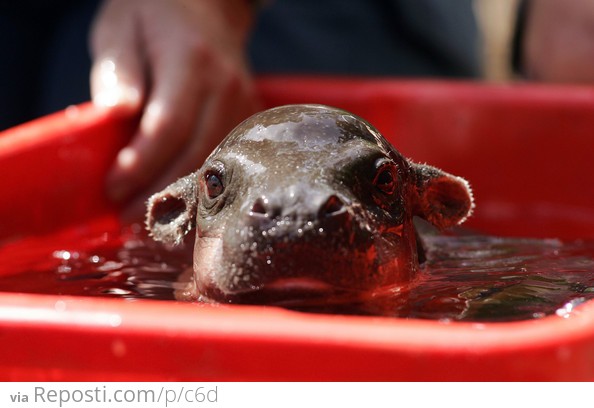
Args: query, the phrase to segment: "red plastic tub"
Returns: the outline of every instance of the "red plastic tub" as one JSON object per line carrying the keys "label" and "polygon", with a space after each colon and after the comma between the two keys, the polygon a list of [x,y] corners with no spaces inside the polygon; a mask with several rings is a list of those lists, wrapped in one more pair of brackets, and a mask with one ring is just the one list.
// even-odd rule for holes
{"label": "red plastic tub", "polygon": [[[552,316],[537,320],[508,323],[447,323],[406,319],[303,314],[276,308],[239,306],[205,307],[175,302],[144,300],[132,302],[112,299],[0,293],[0,380],[478,380],[594,380],[594,302],[587,302],[568,318]],[[323,103],[347,109],[368,119],[403,153],[418,162],[427,162],[471,180],[478,207],[468,226],[490,234],[533,237],[594,238],[594,148],[594,89],[586,88],[519,86],[491,86],[469,83],[368,81],[290,78],[267,78],[258,82],[266,106],[293,103]],[[22,248],[44,234],[98,219],[116,221],[115,212],[103,195],[104,176],[116,153],[131,135],[134,124],[130,119],[108,117],[85,104],[0,134],[0,244],[0,264],[4,275],[11,272],[3,263],[11,248]]]}

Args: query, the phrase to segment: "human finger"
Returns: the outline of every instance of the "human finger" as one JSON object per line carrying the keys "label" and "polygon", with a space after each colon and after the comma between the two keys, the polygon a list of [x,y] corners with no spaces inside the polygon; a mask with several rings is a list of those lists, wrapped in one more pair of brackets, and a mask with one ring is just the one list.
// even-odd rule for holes
{"label": "human finger", "polygon": [[141,108],[144,95],[146,82],[142,51],[137,46],[138,36],[135,25],[130,22],[135,20],[132,11],[127,10],[118,1],[109,1],[103,6],[95,20],[91,31],[90,44],[93,61],[90,78],[92,99],[94,104],[100,108],[121,109],[129,111],[136,111]]}
{"label": "human finger", "polygon": [[202,110],[209,83],[204,74],[206,63],[202,49],[198,50],[170,39],[170,43],[148,55],[148,63],[151,67],[152,85],[137,132],[128,146],[119,153],[115,164],[108,178],[109,193],[117,201],[124,200],[148,185],[168,163],[174,159],[190,137]]}

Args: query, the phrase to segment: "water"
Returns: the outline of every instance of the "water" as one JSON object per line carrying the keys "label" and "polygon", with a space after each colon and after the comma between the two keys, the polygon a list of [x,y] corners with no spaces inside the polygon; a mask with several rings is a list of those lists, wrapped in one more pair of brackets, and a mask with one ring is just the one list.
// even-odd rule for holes
{"label": "water", "polygon": [[[388,289],[351,304],[332,305],[331,299],[326,305],[295,307],[299,310],[430,319],[445,321],[509,321],[540,318],[553,313],[566,318],[582,303],[594,297],[594,241],[575,241],[499,238],[474,235],[437,236],[425,237],[428,253],[428,259],[413,286]],[[150,298],[170,301],[174,299],[174,291],[183,287],[178,281],[179,276],[191,266],[191,244],[179,249],[167,248],[153,242],[139,226],[122,228],[113,222],[103,220],[69,230],[50,237],[30,238],[0,246],[0,291],[91,296],[116,297],[130,300]]]}
{"label": "water", "polygon": [[407,316],[411,317],[447,320],[492,321],[507,321],[540,318],[550,314],[558,314],[565,317],[578,305],[594,297],[594,241],[563,242],[556,240],[499,238],[480,236],[427,236],[427,243],[430,248],[428,261],[418,285],[409,292]]}
{"label": "water", "polygon": [[138,224],[123,228],[107,219],[89,225],[69,230],[54,236],[28,239],[0,247],[0,291],[50,294],[117,297],[131,300],[145,298],[165,300],[174,300],[174,291],[184,286],[178,280],[178,275],[191,266],[192,247],[187,246],[180,248],[166,248],[150,239]]}

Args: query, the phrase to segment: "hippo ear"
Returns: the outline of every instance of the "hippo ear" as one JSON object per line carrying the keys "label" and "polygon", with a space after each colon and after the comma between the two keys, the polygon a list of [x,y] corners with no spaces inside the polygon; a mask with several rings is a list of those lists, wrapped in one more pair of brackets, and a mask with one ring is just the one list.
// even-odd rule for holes
{"label": "hippo ear", "polygon": [[468,182],[462,178],[454,176],[431,166],[412,163],[411,167],[415,176],[416,201],[413,206],[413,213],[428,221],[440,229],[451,227],[462,223],[471,215],[474,205],[472,193]]}
{"label": "hippo ear", "polygon": [[197,200],[197,174],[193,173],[178,180],[159,192],[150,197],[147,204],[146,225],[152,238],[165,243],[177,245],[181,243],[190,230],[195,227],[195,223]]}

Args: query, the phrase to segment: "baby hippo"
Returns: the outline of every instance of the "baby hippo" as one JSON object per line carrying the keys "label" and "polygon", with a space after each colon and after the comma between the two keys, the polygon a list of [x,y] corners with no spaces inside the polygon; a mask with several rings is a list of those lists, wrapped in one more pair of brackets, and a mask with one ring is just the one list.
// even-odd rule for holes
{"label": "baby hippo", "polygon": [[153,239],[176,245],[195,227],[196,231],[192,277],[182,298],[187,299],[230,303],[275,304],[311,299],[348,298],[401,286],[413,280],[419,267],[419,256],[422,252],[413,226],[413,216],[419,216],[441,229],[456,225],[465,220],[474,206],[467,181],[429,166],[412,163],[395,150],[374,127],[364,120],[343,110],[319,105],[289,105],[268,110],[250,117],[234,129],[211,154],[200,170],[180,179],[149,199],[146,223]]}

